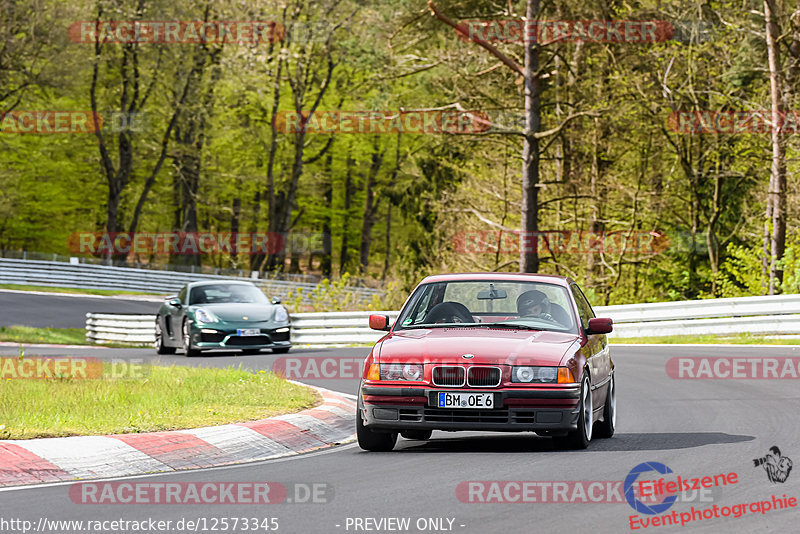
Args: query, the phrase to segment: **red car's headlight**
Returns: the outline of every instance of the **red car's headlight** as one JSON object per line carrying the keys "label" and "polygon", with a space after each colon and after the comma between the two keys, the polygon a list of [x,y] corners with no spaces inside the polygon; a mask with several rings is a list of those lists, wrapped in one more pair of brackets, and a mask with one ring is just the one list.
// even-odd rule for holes
{"label": "red car's headlight", "polygon": [[388,364],[382,363],[380,366],[380,380],[398,380],[420,382],[424,380],[424,368],[422,364],[406,363],[396,363]]}
{"label": "red car's headlight", "polygon": [[518,366],[512,367],[511,380],[515,383],[576,383],[570,370],[566,367]]}

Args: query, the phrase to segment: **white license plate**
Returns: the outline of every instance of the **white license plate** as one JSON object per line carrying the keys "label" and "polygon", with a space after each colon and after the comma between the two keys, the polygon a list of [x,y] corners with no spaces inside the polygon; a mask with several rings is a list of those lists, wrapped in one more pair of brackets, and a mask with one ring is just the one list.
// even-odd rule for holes
{"label": "white license plate", "polygon": [[438,392],[437,407],[442,408],[484,409],[494,407],[494,393],[476,393],[454,392]]}
{"label": "white license plate", "polygon": [[240,336],[256,336],[261,335],[261,330],[259,329],[238,329],[237,331],[237,335]]}

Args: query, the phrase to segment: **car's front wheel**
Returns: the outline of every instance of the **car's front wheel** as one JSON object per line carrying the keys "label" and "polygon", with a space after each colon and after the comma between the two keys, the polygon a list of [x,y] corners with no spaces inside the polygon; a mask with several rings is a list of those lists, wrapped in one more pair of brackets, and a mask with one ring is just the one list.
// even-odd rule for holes
{"label": "car's front wheel", "polygon": [[592,395],[590,382],[587,374],[585,371],[581,384],[577,428],[566,436],[554,438],[557,445],[563,448],[574,449],[586,449],[592,438],[593,414]]}
{"label": "car's front wheel", "polygon": [[184,354],[188,357],[198,356],[201,351],[192,347],[191,338],[190,328],[189,324],[188,319],[184,319],[182,331],[183,345]]}
{"label": "car's front wheel", "polygon": [[173,354],[176,352],[176,348],[167,346],[164,344],[163,333],[160,322],[160,320],[157,316],[155,323],[155,341],[154,343],[157,354]]}
{"label": "car's front wheel", "polygon": [[600,438],[609,438],[613,436],[615,432],[616,418],[616,389],[614,376],[612,373],[604,408],[603,417],[603,421],[597,423],[598,427],[595,435]]}
{"label": "car's front wheel", "polygon": [[363,424],[361,413],[361,409],[357,408],[356,420],[357,440],[360,447],[366,451],[381,452],[391,451],[395,446],[397,438],[397,433],[385,433],[373,432]]}

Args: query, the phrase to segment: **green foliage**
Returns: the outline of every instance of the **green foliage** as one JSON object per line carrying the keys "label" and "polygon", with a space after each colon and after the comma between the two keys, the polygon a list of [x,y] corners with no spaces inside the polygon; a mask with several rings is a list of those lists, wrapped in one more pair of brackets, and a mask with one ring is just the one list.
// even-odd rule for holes
{"label": "green foliage", "polygon": [[[338,24],[328,46],[320,39],[255,44],[225,43],[219,50],[218,65],[205,62],[167,145],[167,157],[142,207],[139,232],[180,231],[195,218],[200,232],[258,232],[331,233],[330,272],[321,272],[323,250],[284,251],[277,268],[324,276],[327,280],[311,296],[295,291],[287,304],[295,310],[351,310],[359,306],[346,288],[349,273],[385,285],[387,296],[367,304],[370,309],[395,309],[422,277],[438,272],[517,271],[518,250],[468,252],[456,246],[460,234],[520,228],[523,88],[516,73],[430,15],[419,0],[297,0],[286,14],[272,3],[212,2],[209,17],[221,20],[276,20],[300,30],[302,24],[325,36]],[[770,145],[769,135],[684,134],[672,130],[668,118],[673,111],[764,109],[770,99],[762,21],[757,12],[734,4],[614,3],[570,1],[540,4],[542,20],[596,19],[599,12],[620,20],[668,20],[688,29],[702,12],[705,38],[644,44],[555,42],[541,47],[542,129],[539,196],[539,230],[665,232],[671,236],[695,234],[697,244],[656,254],[625,253],[579,254],[541,252],[540,272],[570,276],[580,282],[591,302],[597,305],[761,294],[763,286],[760,253]],[[68,253],[67,238],[74,233],[105,229],[109,189],[95,135],[0,135],[0,249]],[[92,45],[69,43],[62,21],[92,20],[100,6],[106,19],[202,20],[205,5],[184,0],[139,2],[0,0],[0,12],[7,14],[0,32],[0,110],[87,110],[95,51]],[[147,129],[133,133],[132,176],[120,194],[118,221],[127,228],[160,152],[162,137],[199,51],[189,44],[137,44],[141,91],[153,83],[146,105]],[[319,96],[318,110],[383,111],[460,108],[483,111],[515,133],[468,135],[422,134],[394,134],[316,133],[300,138],[273,125],[272,114],[310,109]],[[101,112],[119,108],[123,96],[122,45],[104,43],[98,66],[98,104]],[[439,0],[437,6],[455,20],[519,17],[523,2]],[[789,209],[783,292],[800,291],[798,211]],[[263,257],[217,253],[201,257],[205,266],[263,269]],[[797,138],[787,141],[787,176],[798,173]],[[113,164],[120,163],[119,132],[104,132]],[[191,154],[198,182],[190,185],[180,171],[185,154]],[[496,47],[514,61],[522,62],[521,43],[503,42]],[[143,254],[131,260],[192,263],[198,259]],[[718,240],[719,267],[712,265],[705,237],[710,230]],[[790,179],[788,206],[796,206],[798,192]],[[367,265],[361,265],[360,250],[369,243]],[[298,158],[304,162],[300,176],[292,174]],[[366,179],[379,159],[369,192]],[[393,216],[386,245],[389,208]],[[368,198],[377,208],[368,215]]]}
{"label": "green foliage", "polygon": [[[717,297],[735,297],[761,295],[766,293],[766,289],[762,275],[762,263],[763,253],[760,248],[753,248],[731,244],[726,251],[727,256],[721,266],[716,278],[719,290]],[[797,254],[800,249],[800,240],[796,236],[787,247],[784,257],[777,265],[784,270],[783,282],[777,286],[780,292],[793,294],[800,293],[800,259]]]}
{"label": "green foliage", "polygon": [[720,297],[735,297],[759,295],[764,293],[762,273],[762,254],[759,249],[751,248],[740,245],[730,244],[726,252],[727,256],[717,274],[717,281]]}

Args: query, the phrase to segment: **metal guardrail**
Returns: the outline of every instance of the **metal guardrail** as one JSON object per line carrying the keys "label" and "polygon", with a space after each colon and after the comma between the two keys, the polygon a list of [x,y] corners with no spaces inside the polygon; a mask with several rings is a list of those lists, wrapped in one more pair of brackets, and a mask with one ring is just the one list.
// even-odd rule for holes
{"label": "metal guardrail", "polygon": [[[598,317],[611,317],[614,321],[614,330],[609,336],[613,338],[646,337],[661,337],[675,335],[702,335],[706,334],[729,335],[748,333],[759,335],[800,335],[800,295],[781,295],[766,297],[753,297],[597,307],[595,311]],[[384,333],[368,329],[367,322],[370,314],[387,314],[394,323],[399,312],[395,311],[372,312],[292,313],[292,340],[294,344],[303,345],[358,344],[375,343]],[[154,315],[114,315],[89,313],[87,317],[87,340],[98,343],[152,343],[154,339]]]}
{"label": "metal guardrail", "polygon": [[291,315],[292,325],[292,333],[291,338],[293,343],[313,345],[336,344],[374,343],[384,335],[384,333],[368,328],[368,319],[371,314],[383,314],[388,315],[392,325],[398,316],[400,311],[389,311],[387,312],[344,312],[322,313],[299,313]]}
{"label": "metal guardrail", "polygon": [[155,338],[155,315],[143,314],[112,314],[86,313],[86,339],[90,342],[100,344],[118,343],[139,345],[154,344]]}
{"label": "metal guardrail", "polygon": [[[76,264],[75,263],[94,265],[110,265],[114,266],[149,270],[219,275],[223,276],[246,277],[250,271],[244,269],[229,267],[217,267],[205,265],[193,265],[153,263],[124,260],[112,260],[110,264],[107,258],[80,256],[66,256],[55,253],[44,253],[32,251],[0,249],[0,258],[49,261]],[[324,279],[322,275],[291,273],[274,273],[268,272],[266,278],[284,281],[318,283]],[[351,278],[355,286],[366,287],[359,278]]]}
{"label": "metal guardrail", "polygon": [[[290,291],[301,288],[304,302],[310,301],[310,295],[319,285],[315,283],[247,278],[195,273],[153,270],[90,264],[74,264],[52,261],[41,261],[0,258],[0,283],[9,284],[22,284],[55,287],[133,291],[160,294],[177,293],[186,283],[202,280],[249,280],[257,285],[270,296],[285,299]],[[367,302],[377,295],[382,295],[384,291],[363,287],[351,287],[347,290],[354,295],[356,302]]]}
{"label": "metal guardrail", "polygon": [[598,316],[610,317],[617,323],[646,322],[691,319],[701,319],[721,317],[726,317],[793,314],[800,313],[800,294],[788,294],[786,295],[709,299],[701,300],[607,306],[599,306],[594,308]]}

